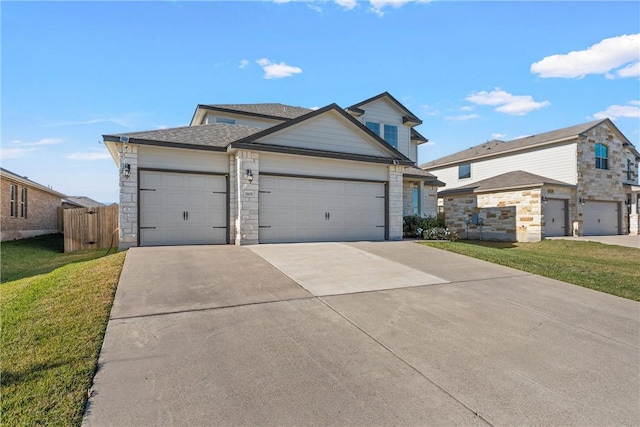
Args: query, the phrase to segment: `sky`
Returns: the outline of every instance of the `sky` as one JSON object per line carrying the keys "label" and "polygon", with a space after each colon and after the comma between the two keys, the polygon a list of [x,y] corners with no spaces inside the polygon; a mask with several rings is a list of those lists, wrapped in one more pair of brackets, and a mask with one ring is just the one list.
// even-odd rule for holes
{"label": "sky", "polygon": [[640,144],[640,1],[413,1],[409,0],[259,1],[169,1],[41,2],[0,1],[1,37],[1,167],[72,196],[87,196],[103,202],[118,202],[118,169],[102,142],[102,135],[188,125],[197,104],[252,103],[276,102],[315,109],[335,102],[344,108],[387,90],[424,122],[416,129],[430,140],[419,148],[420,164],[493,139],[508,140],[609,117],[637,148]]}

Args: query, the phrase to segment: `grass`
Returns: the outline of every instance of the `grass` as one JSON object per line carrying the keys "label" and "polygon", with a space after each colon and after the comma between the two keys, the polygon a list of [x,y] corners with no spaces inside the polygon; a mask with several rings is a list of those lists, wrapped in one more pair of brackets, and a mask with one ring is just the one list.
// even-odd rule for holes
{"label": "grass", "polygon": [[[81,254],[60,254],[54,241],[49,238],[28,240],[37,243],[30,249],[27,242],[13,242],[9,245],[2,244],[2,271],[10,277],[24,277],[18,280],[4,282],[0,287],[0,309],[2,313],[2,333],[0,337],[1,358],[0,365],[2,394],[1,425],[80,425],[87,396],[95,370],[113,298],[125,256],[124,252],[88,260],[105,254],[105,250],[86,251]],[[17,265],[7,265],[9,260],[18,260]],[[43,274],[36,274],[44,270],[54,270]],[[28,259],[22,259],[17,253],[23,254]],[[40,265],[41,255],[46,266]],[[67,266],[55,267],[70,262]]]}
{"label": "grass", "polygon": [[55,269],[73,262],[84,261],[101,257],[107,253],[107,249],[79,251],[64,254],[63,234],[51,234],[43,236],[19,240],[2,242],[0,246],[1,252],[0,282],[2,283],[26,277],[50,272]]}
{"label": "grass", "polygon": [[590,242],[559,240],[545,240],[537,243],[512,243],[480,241],[434,242],[419,242],[425,245],[461,254],[547,277],[567,282],[636,301],[640,301],[640,250],[626,247]]}

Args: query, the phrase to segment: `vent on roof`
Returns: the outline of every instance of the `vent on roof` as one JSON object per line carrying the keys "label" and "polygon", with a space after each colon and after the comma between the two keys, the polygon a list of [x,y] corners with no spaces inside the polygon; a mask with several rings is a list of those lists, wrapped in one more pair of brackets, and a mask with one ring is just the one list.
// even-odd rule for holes
{"label": "vent on roof", "polygon": [[120,136],[120,142],[124,143],[128,143],[129,141],[129,137],[125,136]]}

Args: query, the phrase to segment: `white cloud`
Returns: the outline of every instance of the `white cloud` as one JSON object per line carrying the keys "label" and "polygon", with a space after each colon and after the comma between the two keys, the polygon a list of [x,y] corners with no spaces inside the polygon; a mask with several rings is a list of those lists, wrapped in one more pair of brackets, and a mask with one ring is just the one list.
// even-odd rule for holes
{"label": "white cloud", "polygon": [[65,158],[72,160],[91,161],[98,160],[111,159],[111,155],[105,151],[91,151],[87,152],[77,152],[68,154]]}
{"label": "white cloud", "polygon": [[493,139],[501,140],[507,136],[506,134],[498,133],[493,133],[492,136]]}
{"label": "white cloud", "polygon": [[64,139],[60,138],[44,138],[34,142],[24,142],[20,140],[15,140],[11,141],[12,144],[16,144],[20,145],[24,147],[30,146],[32,147],[36,146],[40,146],[53,145],[58,144],[64,141]]}
{"label": "white cloud", "polygon": [[583,51],[573,51],[566,54],[557,54],[546,57],[530,66],[531,73],[539,74],[542,78],[556,77],[567,78],[580,78],[590,74],[607,74],[608,79],[614,76],[610,72],[620,67],[626,66],[617,72],[618,77],[631,77],[638,76],[638,67],[637,62],[640,58],[640,32],[639,34],[623,35],[605,39]]}
{"label": "white cloud", "polygon": [[243,59],[240,61],[239,68],[243,69],[247,67],[250,63],[250,61],[246,59]]}
{"label": "white cloud", "polygon": [[33,147],[27,147],[25,148],[0,148],[0,160],[11,159],[17,159],[22,158],[28,153],[37,150]]}
{"label": "white cloud", "polygon": [[355,8],[357,4],[356,0],[335,0],[335,3],[342,7],[346,9],[351,10]]}
{"label": "white cloud", "polygon": [[284,62],[276,63],[266,58],[260,58],[255,62],[262,67],[265,72],[264,79],[269,79],[289,77],[293,76],[294,74],[298,74],[302,73],[302,69],[298,67],[288,65]]}
{"label": "white cloud", "polygon": [[384,13],[382,9],[388,6],[395,8],[399,8],[409,3],[428,3],[430,0],[369,0],[371,5],[371,10],[379,16],[382,17]]}
{"label": "white cloud", "polygon": [[421,108],[424,113],[425,114],[431,116],[438,116],[439,114],[439,110],[435,107],[431,106],[427,104],[423,104],[422,106],[421,104]]}
{"label": "white cloud", "polygon": [[464,111],[466,112],[471,111],[475,108],[472,106],[464,106],[460,108],[460,111]]}
{"label": "white cloud", "polygon": [[477,114],[468,114],[466,115],[451,116],[445,118],[448,120],[457,121],[463,121],[475,119],[481,117]]}
{"label": "white cloud", "polygon": [[470,102],[479,105],[497,106],[496,111],[512,115],[523,115],[534,110],[549,106],[550,102],[548,101],[536,102],[531,95],[514,95],[497,88],[491,92],[483,91],[477,92],[472,94],[465,99]]}
{"label": "white cloud", "polygon": [[594,119],[602,119],[609,118],[613,120],[620,118],[640,118],[640,101],[631,101],[624,105],[612,105],[608,107],[603,111],[598,112],[592,115]]}

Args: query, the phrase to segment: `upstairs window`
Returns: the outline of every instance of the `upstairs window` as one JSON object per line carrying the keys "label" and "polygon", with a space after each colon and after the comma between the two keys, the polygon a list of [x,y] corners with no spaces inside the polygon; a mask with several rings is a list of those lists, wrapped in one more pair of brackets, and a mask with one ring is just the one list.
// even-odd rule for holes
{"label": "upstairs window", "polygon": [[470,178],[471,176],[471,167],[470,163],[466,163],[464,164],[460,164],[458,167],[458,177],[459,179],[463,179]]}
{"label": "upstairs window", "polygon": [[608,148],[605,144],[597,143],[595,146],[595,165],[596,169],[601,169],[608,170]]}
{"label": "upstairs window", "polygon": [[627,168],[626,173],[627,177],[627,181],[633,181],[634,179],[633,168],[632,170],[633,165],[632,161],[629,159],[627,159]]}
{"label": "upstairs window", "polygon": [[229,124],[235,125],[237,120],[228,118],[221,117],[217,117],[216,119],[216,123],[220,123]]}
{"label": "upstairs window", "polygon": [[384,137],[383,139],[392,146],[397,149],[398,147],[398,130],[397,126],[391,125],[384,125]]}
{"label": "upstairs window", "polygon": [[368,122],[368,120],[365,124],[367,128],[377,135],[380,136],[380,124],[375,122]]}
{"label": "upstairs window", "polygon": [[17,186],[15,185],[10,185],[10,217],[17,217]]}
{"label": "upstairs window", "polygon": [[25,188],[21,188],[20,207],[20,217],[22,218],[26,218],[27,216],[27,189]]}

